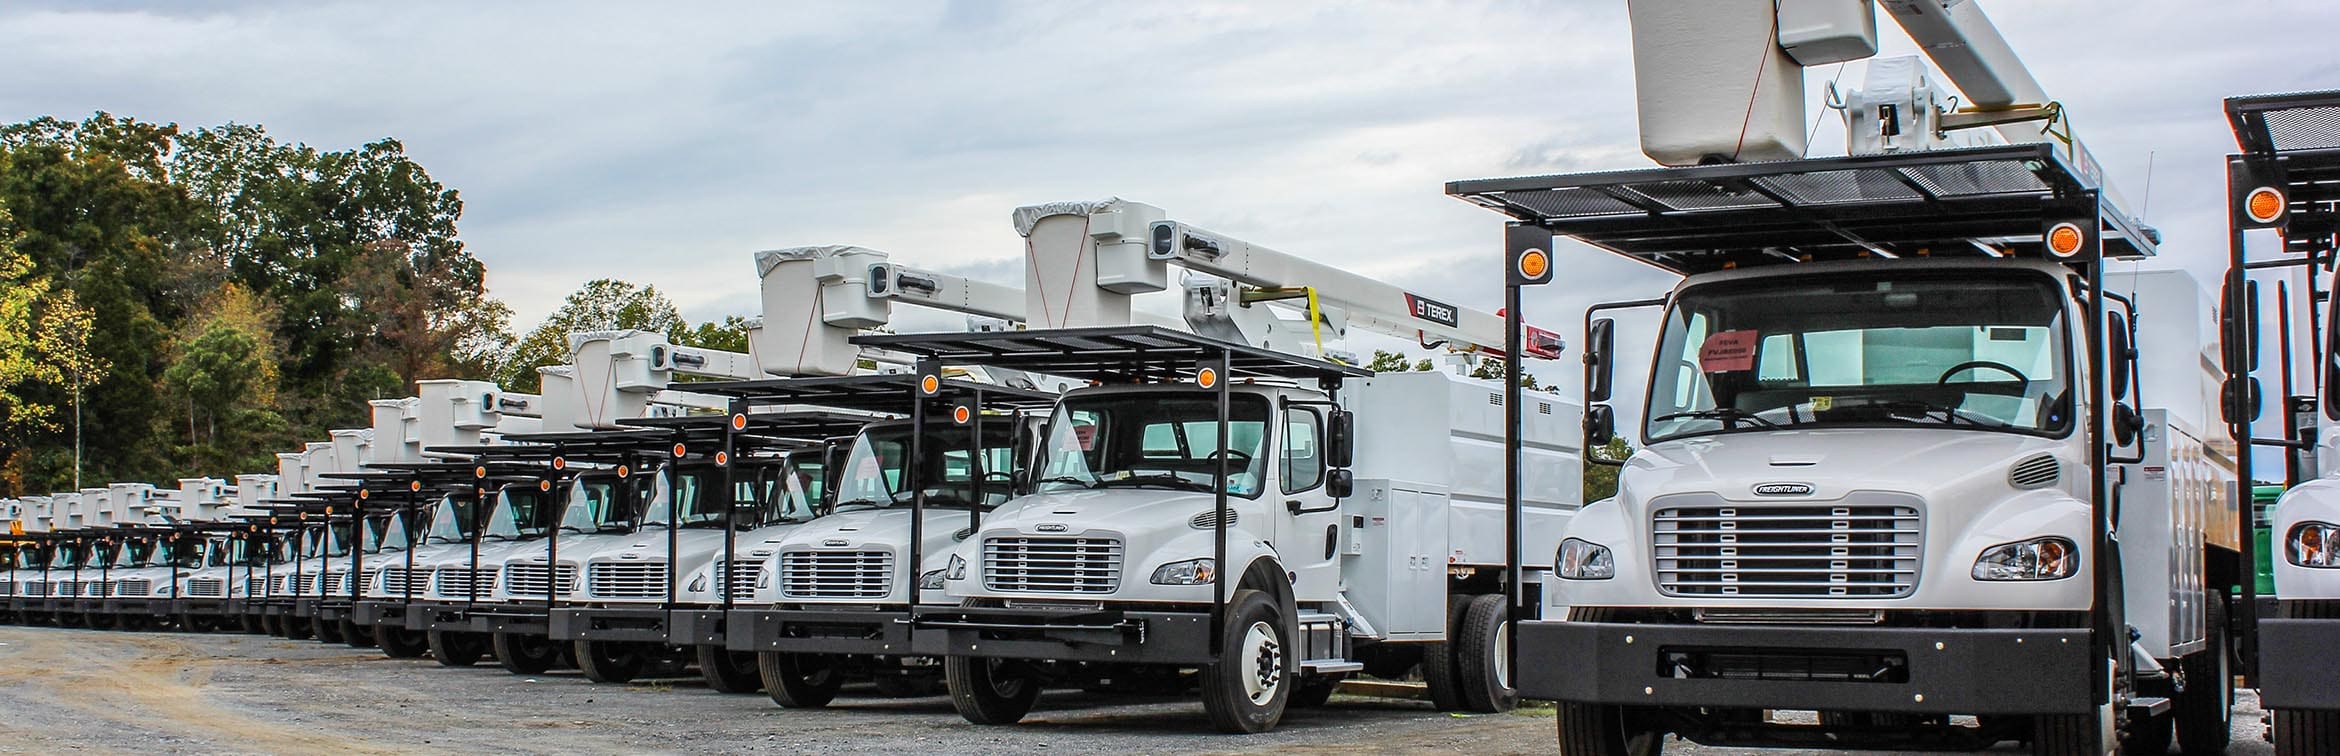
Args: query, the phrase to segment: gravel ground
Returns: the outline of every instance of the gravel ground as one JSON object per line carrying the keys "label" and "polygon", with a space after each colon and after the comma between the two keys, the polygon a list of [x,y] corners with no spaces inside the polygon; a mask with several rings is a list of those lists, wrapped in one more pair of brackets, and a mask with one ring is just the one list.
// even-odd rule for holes
{"label": "gravel ground", "polygon": [[[573,672],[517,678],[490,664],[468,669],[443,669],[427,660],[391,660],[374,651],[245,635],[196,635],[0,627],[0,752],[50,753],[68,750],[103,752],[405,753],[410,752],[633,753],[781,752],[1004,753],[1320,753],[1343,752],[1554,753],[1551,710],[1531,707],[1509,715],[1459,716],[1436,713],[1423,702],[1341,695],[1327,708],[1292,713],[1274,733],[1236,738],[1211,733],[1197,703],[1181,700],[1100,699],[1077,692],[1051,693],[1021,726],[980,728],[961,721],[944,697],[885,699],[852,689],[825,711],[782,711],[762,696],[713,694],[693,679],[610,686],[593,685]],[[2233,754],[2271,754],[2258,735],[2258,711],[2247,693],[2238,712]],[[1748,751],[1702,748],[1675,741],[1666,753],[1719,754]]]}

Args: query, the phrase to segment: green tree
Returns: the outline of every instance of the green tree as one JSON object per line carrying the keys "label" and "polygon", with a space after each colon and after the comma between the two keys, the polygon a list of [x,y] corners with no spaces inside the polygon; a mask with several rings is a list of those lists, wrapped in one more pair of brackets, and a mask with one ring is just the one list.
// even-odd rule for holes
{"label": "green tree", "polygon": [[1590,457],[1597,455],[1600,459],[1621,462],[1631,456],[1634,447],[1623,436],[1614,437],[1606,444],[1592,451],[1583,465],[1582,486],[1582,501],[1587,504],[1612,497],[1616,492],[1621,466],[1593,461]]}
{"label": "green tree", "polygon": [[612,279],[596,279],[569,295],[560,307],[514,344],[496,372],[496,380],[507,389],[526,392],[540,391],[537,367],[566,363],[570,358],[570,334],[580,332],[629,329],[659,333],[674,342],[683,342],[685,324],[675,305],[653,287]]}
{"label": "green tree", "polygon": [[704,322],[682,333],[680,338],[674,340],[677,344],[745,354],[750,348],[751,334],[750,321],[746,317],[734,315],[725,317],[722,321],[712,321]]}
{"label": "green tree", "polygon": [[[1505,374],[1503,360],[1495,357],[1483,357],[1469,373],[1472,378],[1491,379],[1499,379]],[[1521,387],[1532,390],[1543,388],[1539,386],[1533,374],[1522,371],[1520,378]]]}
{"label": "green tree", "polygon": [[1374,372],[1425,372],[1433,369],[1433,362],[1426,358],[1410,364],[1404,354],[1385,350],[1376,349],[1367,367]]}

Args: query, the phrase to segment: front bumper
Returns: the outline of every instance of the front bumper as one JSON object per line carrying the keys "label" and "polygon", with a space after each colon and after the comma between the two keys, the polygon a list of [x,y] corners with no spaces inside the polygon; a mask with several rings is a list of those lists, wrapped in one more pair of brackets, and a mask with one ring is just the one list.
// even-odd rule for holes
{"label": "front bumper", "polygon": [[225,598],[212,597],[210,598],[180,598],[172,601],[172,612],[178,615],[187,616],[210,617],[227,616],[231,614],[229,600]]}
{"label": "front bumper", "polygon": [[1215,661],[1210,642],[1210,612],[1097,610],[1056,610],[978,607],[912,607],[911,624],[918,637],[913,653],[988,658],[1196,665]]}
{"label": "front bumper", "polygon": [[1645,624],[1530,621],[1517,626],[1519,689],[1524,697],[1568,702],[1616,705],[1973,714],[2084,714],[2093,710],[2090,635],[2086,629],[1984,629]]}
{"label": "front bumper", "polygon": [[564,607],[554,609],[550,616],[548,632],[551,639],[567,641],[585,640],[589,641],[669,643],[672,612],[658,604],[642,606]]}
{"label": "front bumper", "polygon": [[163,617],[168,616],[170,605],[168,599],[143,598],[110,598],[100,600],[99,612],[119,616],[144,616]]}
{"label": "front bumper", "polygon": [[363,626],[383,626],[404,627],[409,602],[402,599],[386,599],[368,598],[358,602],[351,608],[351,618],[354,623]]}
{"label": "front bumper", "polygon": [[942,655],[946,648],[945,632],[913,632],[911,613],[905,609],[839,608],[810,607],[790,609],[775,608],[735,609],[729,613],[729,626],[734,630],[727,639],[727,649],[738,652],[779,652],[891,656],[908,655]]}
{"label": "front bumper", "polygon": [[2340,645],[2340,619],[2260,618],[2258,626],[2258,682],[2261,707],[2269,709],[2340,711],[2340,685],[2333,682],[2340,677],[2340,654],[2333,650]]}
{"label": "front bumper", "polygon": [[551,608],[540,602],[521,604],[485,604],[472,606],[467,613],[472,631],[487,633],[509,633],[523,635],[546,635],[549,630],[549,617]]}

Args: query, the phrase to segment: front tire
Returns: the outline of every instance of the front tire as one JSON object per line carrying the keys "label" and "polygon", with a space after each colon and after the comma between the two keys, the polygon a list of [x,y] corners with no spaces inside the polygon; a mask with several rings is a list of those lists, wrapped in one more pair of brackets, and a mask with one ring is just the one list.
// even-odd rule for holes
{"label": "front tire", "polygon": [[696,648],[697,662],[702,676],[710,688],[718,692],[730,694],[743,694],[757,692],[762,686],[757,655],[752,653],[732,652],[721,646],[699,644]]}
{"label": "front tire", "polygon": [[390,658],[408,659],[419,658],[430,650],[427,637],[420,633],[386,625],[377,625],[372,630],[372,636],[377,646]]}
{"label": "front tire", "polygon": [[325,620],[320,616],[312,616],[308,623],[313,634],[320,642],[332,644],[345,642],[345,637],[342,633],[342,628],[338,622]]}
{"label": "front tire", "polygon": [[632,681],[641,675],[648,663],[645,652],[635,643],[581,640],[575,642],[575,656],[579,668],[588,679],[597,683],[624,684]]}
{"label": "front tire", "polygon": [[352,648],[370,648],[376,644],[370,628],[357,625],[354,621],[344,619],[337,622],[344,644]]}
{"label": "front tire", "polygon": [[1203,666],[1199,676],[1204,708],[1216,730],[1237,735],[1270,731],[1280,722],[1298,679],[1297,661],[1292,655],[1288,629],[1294,626],[1279,603],[1262,591],[1241,589],[1230,598],[1217,662]]}
{"label": "front tire", "polygon": [[1013,724],[1028,714],[1039,696],[1041,685],[1036,677],[1017,668],[1015,661],[955,656],[945,658],[945,680],[955,709],[969,722],[981,725]]}
{"label": "front tire", "polygon": [[1656,756],[1662,752],[1665,733],[1636,729],[1628,725],[1628,710],[1620,706],[1565,702],[1556,704],[1556,722],[1558,749],[1562,756]]}
{"label": "front tire", "polygon": [[280,627],[283,632],[283,637],[293,640],[307,640],[313,637],[313,629],[308,621],[289,614],[281,616]]}
{"label": "front tire", "polygon": [[2102,756],[2112,752],[2111,744],[2105,741],[2106,722],[2112,715],[2108,704],[2092,714],[2062,715],[2040,715],[2035,717],[2031,744],[2033,756]]}
{"label": "front tire", "polygon": [[844,675],[836,656],[779,652],[759,652],[755,658],[762,686],[775,703],[785,708],[819,708],[827,706],[834,698],[842,684]]}
{"label": "front tire", "polygon": [[[2320,711],[2279,709],[2273,711],[2272,738],[2276,756],[2326,756],[2340,753],[2340,711]],[[2340,602],[2320,601],[2279,601],[2279,615],[2288,619],[2340,619]]]}
{"label": "front tire", "polygon": [[469,632],[431,630],[426,632],[427,645],[437,663],[445,667],[467,667],[475,665],[486,651],[480,638]]}
{"label": "front tire", "polygon": [[544,637],[514,633],[494,633],[492,641],[493,656],[505,670],[516,675],[536,675],[547,671],[557,660],[559,655],[554,644]]}

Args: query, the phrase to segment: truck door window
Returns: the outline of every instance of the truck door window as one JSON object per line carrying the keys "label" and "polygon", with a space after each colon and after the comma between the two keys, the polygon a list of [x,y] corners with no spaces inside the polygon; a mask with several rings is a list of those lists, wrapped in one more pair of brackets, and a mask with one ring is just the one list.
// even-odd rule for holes
{"label": "truck door window", "polygon": [[1322,417],[1314,407],[1289,407],[1284,410],[1284,438],[1281,474],[1283,492],[1298,493],[1314,489],[1322,485],[1325,474],[1325,464],[1320,452],[1322,436]]}

